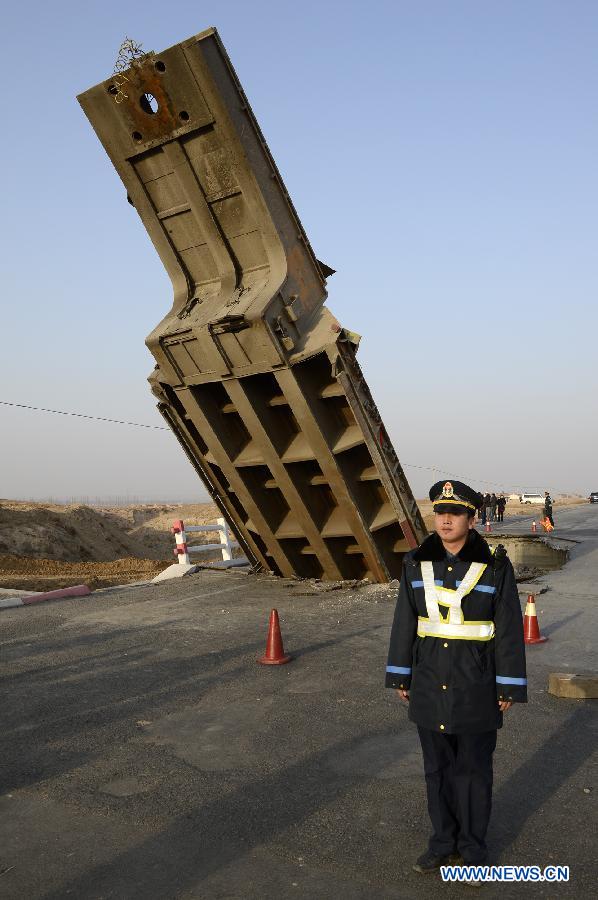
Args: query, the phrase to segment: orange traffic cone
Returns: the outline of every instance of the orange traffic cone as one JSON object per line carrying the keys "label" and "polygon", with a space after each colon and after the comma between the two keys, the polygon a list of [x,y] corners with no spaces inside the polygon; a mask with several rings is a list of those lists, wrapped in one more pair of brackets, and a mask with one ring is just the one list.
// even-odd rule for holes
{"label": "orange traffic cone", "polygon": [[491,524],[488,520],[485,524],[485,531],[486,533],[490,533],[492,531]]}
{"label": "orange traffic cone", "polygon": [[533,533],[537,533],[537,526],[536,521],[533,521],[531,525],[531,532]]}
{"label": "orange traffic cone", "polygon": [[279,621],[278,613],[276,609],[272,609],[269,620],[269,625],[265,655],[258,660],[259,663],[266,665],[281,665],[289,662],[293,658],[289,655],[285,655]]}
{"label": "orange traffic cone", "polygon": [[541,636],[539,628],[535,603],[535,595],[529,593],[525,610],[524,623],[524,644],[535,644],[545,642],[549,638]]}

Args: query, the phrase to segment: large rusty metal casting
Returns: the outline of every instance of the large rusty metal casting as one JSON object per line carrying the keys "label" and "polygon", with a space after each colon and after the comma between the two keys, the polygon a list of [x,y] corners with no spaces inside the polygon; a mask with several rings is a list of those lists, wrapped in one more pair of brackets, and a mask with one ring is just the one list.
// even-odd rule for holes
{"label": "large rusty metal casting", "polygon": [[425,525],[355,357],[356,337],[343,329],[324,305],[329,268],[317,261],[217,32],[212,28],[159,54],[149,53],[78,98],[119,175],[173,282],[174,305],[145,341],[158,364],[149,379],[160,410],[257,571],[331,579],[364,578],[383,582],[400,575],[402,555],[425,537]]}

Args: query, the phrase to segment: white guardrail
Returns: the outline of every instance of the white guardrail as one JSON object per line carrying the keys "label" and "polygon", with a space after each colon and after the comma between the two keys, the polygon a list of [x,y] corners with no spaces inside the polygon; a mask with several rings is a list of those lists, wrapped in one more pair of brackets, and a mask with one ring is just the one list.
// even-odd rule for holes
{"label": "white guardrail", "polygon": [[[173,552],[180,565],[191,565],[189,554],[213,550],[221,550],[223,562],[215,564],[221,567],[242,566],[250,564],[245,557],[241,557],[233,559],[232,550],[239,545],[224,518],[218,518],[214,525],[185,525],[181,519],[175,521],[171,530],[175,537],[176,546]],[[187,541],[187,534],[193,532],[218,532],[220,542],[189,545]]]}

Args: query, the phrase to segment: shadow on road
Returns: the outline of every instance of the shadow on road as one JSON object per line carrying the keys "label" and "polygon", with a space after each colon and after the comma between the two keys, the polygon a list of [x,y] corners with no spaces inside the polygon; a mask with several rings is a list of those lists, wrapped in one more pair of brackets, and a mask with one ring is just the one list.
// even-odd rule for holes
{"label": "shadow on road", "polygon": [[573,621],[583,614],[581,610],[568,616],[566,616],[542,628],[542,634],[545,636],[550,636],[567,624]]}
{"label": "shadow on road", "polygon": [[175,898],[222,868],[238,860],[253,849],[269,842],[279,834],[303,821],[316,811],[336,800],[361,778],[336,775],[333,768],[335,759],[354,750],[367,738],[391,739],[396,730],[388,729],[358,734],[266,777],[245,785],[213,802],[198,806],[187,814],[179,817],[165,830],[107,863],[96,867],[56,891],[46,894],[44,900],[63,900],[66,893],[76,897],[87,897],[93,885],[93,896],[108,896],[147,899],[148,897]]}
{"label": "shadow on road", "polygon": [[[590,706],[582,704],[546,740],[510,777],[495,794],[494,805],[496,814],[493,847],[500,853],[509,847],[521,832],[528,821],[572,776],[595,751],[596,739],[595,727],[598,722],[598,711]],[[555,848],[559,846],[558,835],[555,835]],[[594,728],[587,727],[592,723]]]}
{"label": "shadow on road", "polygon": [[[97,634],[90,642],[84,635],[56,641],[63,650],[70,646],[79,648],[84,655],[68,662],[40,667],[5,677],[5,687],[11,686],[3,703],[3,720],[12,724],[0,735],[0,756],[1,760],[0,793],[32,785],[44,779],[57,777],[102,754],[102,732],[123,721],[130,739],[137,735],[135,719],[164,716],[189,704],[196,706],[210,690],[246,678],[265,648],[265,639],[231,646],[196,655],[186,647],[185,651],[165,659],[160,657],[155,642],[139,645],[139,636],[161,628],[147,625],[142,628],[120,629],[102,634],[103,642],[120,641],[116,648],[89,656],[86,652],[92,646],[98,647],[101,640]],[[373,625],[333,638],[314,642],[292,650],[294,657],[304,657],[374,631],[381,626]],[[233,661],[240,663],[225,671],[221,669]],[[51,645],[42,645],[50,651]]]}

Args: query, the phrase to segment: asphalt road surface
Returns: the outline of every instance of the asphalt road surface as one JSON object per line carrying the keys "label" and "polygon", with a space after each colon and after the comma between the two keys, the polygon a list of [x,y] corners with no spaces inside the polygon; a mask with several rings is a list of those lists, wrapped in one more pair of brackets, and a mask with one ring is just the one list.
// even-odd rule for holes
{"label": "asphalt road surface", "polygon": [[[462,896],[472,889],[412,873],[412,861],[426,846],[428,827],[421,760],[415,729],[395,693],[382,688],[396,586],[339,587],[241,574],[204,572],[177,582],[100,592],[84,598],[0,611],[2,716],[0,743],[0,896],[6,900],[130,898],[264,900],[285,896],[321,900],[390,900]],[[487,884],[477,893],[486,897],[596,897],[596,746],[598,735],[598,701],[557,700],[546,692],[549,671],[593,671],[598,630],[598,504],[558,512],[554,542],[569,540],[571,561],[536,582],[540,626],[549,642],[528,648],[530,703],[507,713],[495,757],[495,795],[489,842],[492,863],[571,866],[568,884]],[[264,650],[268,613],[278,607],[286,646],[295,659],[284,667],[260,667],[255,660]],[[530,521],[505,522],[504,530],[528,532]]]}

